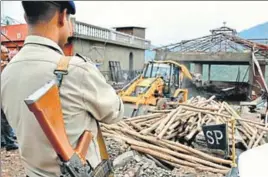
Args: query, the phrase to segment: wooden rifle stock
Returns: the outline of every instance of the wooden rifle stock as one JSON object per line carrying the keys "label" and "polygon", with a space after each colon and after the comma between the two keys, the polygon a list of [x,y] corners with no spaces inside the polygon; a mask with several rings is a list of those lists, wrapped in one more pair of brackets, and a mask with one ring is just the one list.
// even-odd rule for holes
{"label": "wooden rifle stock", "polygon": [[74,153],[78,155],[84,165],[86,162],[85,158],[90,143],[92,139],[92,133],[86,130],[79,139],[77,147],[73,149],[67,137],[63,119],[62,110],[57,83],[54,79],[28,97],[25,101],[29,109],[35,116],[46,136],[56,152],[62,161],[66,162],[70,160]]}

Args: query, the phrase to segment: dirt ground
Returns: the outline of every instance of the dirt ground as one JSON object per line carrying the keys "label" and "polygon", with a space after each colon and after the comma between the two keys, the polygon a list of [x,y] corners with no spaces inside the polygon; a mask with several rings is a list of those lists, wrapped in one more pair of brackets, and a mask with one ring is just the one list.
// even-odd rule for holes
{"label": "dirt ground", "polygon": [[26,176],[23,168],[21,159],[19,155],[19,151],[18,150],[10,151],[6,151],[3,147],[1,150],[1,177],[24,177]]}
{"label": "dirt ground", "polygon": [[[128,175],[128,172],[139,167],[139,172],[133,176],[140,177],[196,177],[221,177],[222,175],[217,174],[213,174],[202,171],[197,171],[193,169],[189,168],[183,168],[175,169],[171,171],[160,168],[148,163],[148,159],[142,157],[139,162],[132,160],[124,165],[115,168],[115,172],[114,177],[132,177],[132,175]],[[3,147],[1,150],[1,177],[26,177],[22,164],[22,160],[20,158],[18,150],[10,151],[7,152]],[[123,145],[121,141],[107,138],[105,140],[108,152],[112,161],[119,155],[123,153],[127,150]]]}

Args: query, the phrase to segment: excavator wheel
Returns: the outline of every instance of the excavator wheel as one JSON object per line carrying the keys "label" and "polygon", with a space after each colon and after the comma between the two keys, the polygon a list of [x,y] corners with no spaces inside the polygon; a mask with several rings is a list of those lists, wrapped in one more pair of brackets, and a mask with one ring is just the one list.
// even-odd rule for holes
{"label": "excavator wheel", "polygon": [[167,99],[163,98],[160,98],[157,102],[156,109],[158,110],[162,110],[167,109]]}

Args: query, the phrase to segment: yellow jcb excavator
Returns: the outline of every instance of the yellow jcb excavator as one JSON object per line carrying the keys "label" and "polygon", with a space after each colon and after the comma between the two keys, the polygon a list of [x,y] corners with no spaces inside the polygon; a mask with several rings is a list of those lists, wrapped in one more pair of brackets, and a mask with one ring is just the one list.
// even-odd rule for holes
{"label": "yellow jcb excavator", "polygon": [[122,99],[124,103],[129,103],[136,104],[137,108],[141,105],[148,105],[155,106],[159,109],[164,109],[166,106],[166,102],[170,100],[172,101],[183,102],[187,100],[188,96],[188,90],[182,88],[182,83],[184,76],[185,76],[192,81],[192,77],[188,69],[183,65],[171,60],[164,61],[151,61],[145,65],[144,69],[142,74],[138,76],[125,86],[118,92],[119,95]]}

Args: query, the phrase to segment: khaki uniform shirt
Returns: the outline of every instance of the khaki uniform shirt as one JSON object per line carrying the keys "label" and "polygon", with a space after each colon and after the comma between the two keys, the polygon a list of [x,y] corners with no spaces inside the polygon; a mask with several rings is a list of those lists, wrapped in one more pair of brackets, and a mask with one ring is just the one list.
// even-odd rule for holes
{"label": "khaki uniform shirt", "polygon": [[[57,77],[52,73],[56,67],[63,52],[57,44],[51,40],[47,38],[36,36],[28,36],[25,41],[25,45],[6,67],[1,76],[1,85],[2,107],[10,124],[14,129],[18,140],[20,153],[27,175],[31,177],[41,176],[52,177],[61,175],[57,160],[57,156],[33,114],[29,110],[24,101],[25,98],[49,81]],[[107,83],[105,79],[93,63],[87,59],[74,56],[70,61],[68,70],[69,74],[64,76],[61,87],[61,100],[65,126],[68,138],[72,146],[75,147],[80,136],[85,130],[90,130],[93,134],[94,138],[89,147],[87,158],[92,166],[96,167],[101,160],[100,158],[99,149],[96,138],[97,134],[97,128],[95,119],[108,124],[118,122],[123,116],[123,105],[121,100],[116,94],[115,90]]]}

